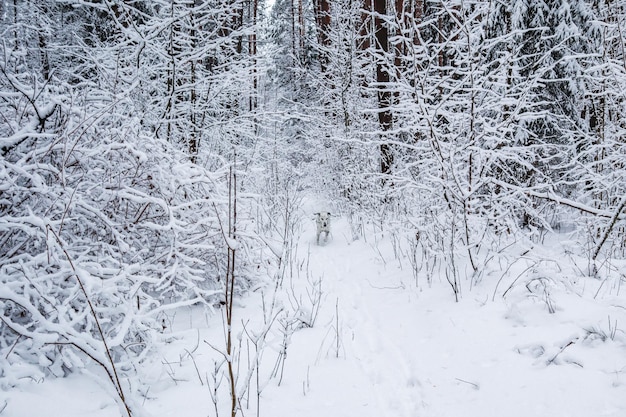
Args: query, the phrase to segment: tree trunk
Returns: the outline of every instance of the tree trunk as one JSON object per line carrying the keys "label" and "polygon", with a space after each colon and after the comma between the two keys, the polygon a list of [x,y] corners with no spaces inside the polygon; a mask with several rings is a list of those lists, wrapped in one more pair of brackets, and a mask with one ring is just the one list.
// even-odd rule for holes
{"label": "tree trunk", "polygon": [[258,105],[257,101],[258,91],[258,72],[257,67],[258,63],[257,58],[257,28],[258,6],[258,0],[253,0],[251,3],[252,11],[251,9],[253,31],[250,35],[249,44],[249,53],[252,59],[252,76],[253,90],[250,95],[249,104],[249,109],[251,112],[255,111]]}
{"label": "tree trunk", "polygon": [[375,34],[377,45],[378,54],[376,67],[377,92],[379,108],[378,116],[379,122],[382,132],[382,142],[380,146],[380,169],[382,174],[390,174],[393,161],[393,156],[389,144],[383,142],[386,140],[387,132],[392,128],[391,96],[391,92],[389,88],[389,69],[386,63],[386,55],[389,49],[388,30],[383,17],[387,15],[387,4],[386,0],[374,0],[375,22]]}
{"label": "tree trunk", "polygon": [[[190,119],[191,129],[189,133],[188,144],[188,149],[191,162],[195,164],[197,161],[199,142],[198,122],[196,113],[197,107],[197,92],[196,87],[197,77],[196,72],[197,60],[193,57],[190,62],[190,80],[191,84],[190,99]],[[193,2],[188,4],[190,19],[190,37],[192,50],[197,49],[197,39],[194,4]]]}
{"label": "tree trunk", "polygon": [[318,29],[318,41],[321,49],[320,54],[320,63],[323,74],[327,72],[329,61],[326,49],[330,44],[330,38],[329,34],[331,21],[330,8],[330,0],[316,0],[315,5],[315,18]]}

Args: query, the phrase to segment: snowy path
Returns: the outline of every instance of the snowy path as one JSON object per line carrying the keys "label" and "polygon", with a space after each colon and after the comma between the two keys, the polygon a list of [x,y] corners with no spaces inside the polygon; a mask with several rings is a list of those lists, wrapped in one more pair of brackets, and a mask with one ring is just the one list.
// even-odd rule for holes
{"label": "snowy path", "polygon": [[[327,381],[323,382],[320,397],[331,398],[335,396],[343,404],[362,405],[363,411],[356,407],[346,407],[346,413],[333,412],[329,415],[354,416],[389,416],[399,417],[425,415],[422,410],[431,409],[427,402],[424,386],[437,384],[419,373],[422,363],[436,358],[427,358],[421,348],[428,343],[431,324],[424,324],[425,314],[418,300],[420,295],[411,280],[410,272],[401,270],[393,259],[383,259],[375,243],[362,241],[350,242],[348,238],[348,225],[342,220],[335,223],[333,238],[326,244],[317,247],[309,238],[313,230],[305,232],[302,244],[310,248],[310,263],[313,275],[322,277],[325,298],[319,325],[334,330],[339,322],[340,349],[338,359],[331,358],[337,349],[333,346],[327,347],[328,366],[337,368],[328,375],[320,375],[321,378],[345,379],[344,385],[335,388],[340,391],[327,390]],[[355,375],[339,375],[344,368],[359,370]],[[359,394],[368,400],[364,404]],[[314,412],[310,415],[320,415]]]}
{"label": "snowy path", "polygon": [[[411,320],[411,316],[396,308],[399,304],[393,300],[397,298],[405,299],[404,284],[391,278],[377,276],[376,272],[381,266],[361,263],[362,259],[356,251],[346,247],[336,250],[331,247],[319,248],[331,250],[319,256],[324,260],[319,264],[332,273],[324,273],[333,282],[329,286],[329,292],[336,295],[340,323],[342,355],[346,360],[354,360],[363,370],[368,378],[364,381],[373,389],[376,401],[377,415],[387,416],[414,416],[418,408],[417,402],[421,395],[418,379],[413,369],[411,355],[405,350],[411,346],[403,346],[401,335],[412,330],[407,325]],[[353,260],[357,260],[358,266],[353,265]]]}

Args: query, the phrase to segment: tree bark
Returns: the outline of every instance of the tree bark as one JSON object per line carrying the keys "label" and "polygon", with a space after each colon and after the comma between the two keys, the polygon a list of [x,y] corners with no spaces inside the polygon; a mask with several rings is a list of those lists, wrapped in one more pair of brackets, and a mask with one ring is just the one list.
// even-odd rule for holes
{"label": "tree bark", "polygon": [[329,34],[331,21],[330,6],[330,0],[316,0],[315,5],[315,18],[318,29],[318,41],[321,48],[320,55],[320,63],[323,74],[327,72],[329,61],[326,49],[330,44],[330,38]]}
{"label": "tree bark", "polygon": [[389,144],[384,142],[388,131],[391,130],[393,119],[391,108],[391,92],[389,88],[389,69],[385,59],[389,49],[388,29],[384,18],[387,14],[387,4],[386,0],[374,0],[374,9],[375,15],[374,19],[375,33],[378,53],[376,67],[377,92],[379,109],[378,116],[379,123],[382,131],[382,141],[380,145],[380,170],[382,174],[390,174],[393,163],[393,156]]}

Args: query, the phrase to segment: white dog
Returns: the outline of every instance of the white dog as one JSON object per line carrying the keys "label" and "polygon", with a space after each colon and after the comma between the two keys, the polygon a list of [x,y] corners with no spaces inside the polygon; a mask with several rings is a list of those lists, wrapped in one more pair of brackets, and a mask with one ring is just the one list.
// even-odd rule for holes
{"label": "white dog", "polygon": [[328,236],[330,232],[330,227],[331,213],[327,212],[319,212],[315,214],[316,218],[317,234],[316,233],[317,241],[318,246],[320,242],[320,237],[322,233],[325,233],[324,241],[328,241]]}

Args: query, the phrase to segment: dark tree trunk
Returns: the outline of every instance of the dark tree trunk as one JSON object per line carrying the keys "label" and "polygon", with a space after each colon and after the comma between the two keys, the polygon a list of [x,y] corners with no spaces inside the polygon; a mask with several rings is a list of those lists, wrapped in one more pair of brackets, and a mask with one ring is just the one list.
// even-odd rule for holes
{"label": "dark tree trunk", "polygon": [[330,45],[330,38],[329,34],[331,21],[330,6],[330,0],[315,0],[315,17],[318,29],[318,41],[321,48],[320,55],[320,63],[323,74],[327,72],[329,60],[327,54],[326,48]]}
{"label": "dark tree trunk", "polygon": [[390,78],[388,65],[386,65],[386,55],[389,49],[388,29],[383,18],[387,13],[387,4],[386,0],[374,0],[375,22],[375,35],[379,54],[376,66],[378,99],[379,109],[378,116],[379,122],[382,132],[382,142],[380,146],[381,160],[380,166],[382,174],[390,174],[393,163],[393,156],[389,144],[384,142],[386,139],[387,133],[392,127],[391,94],[389,87]]}

